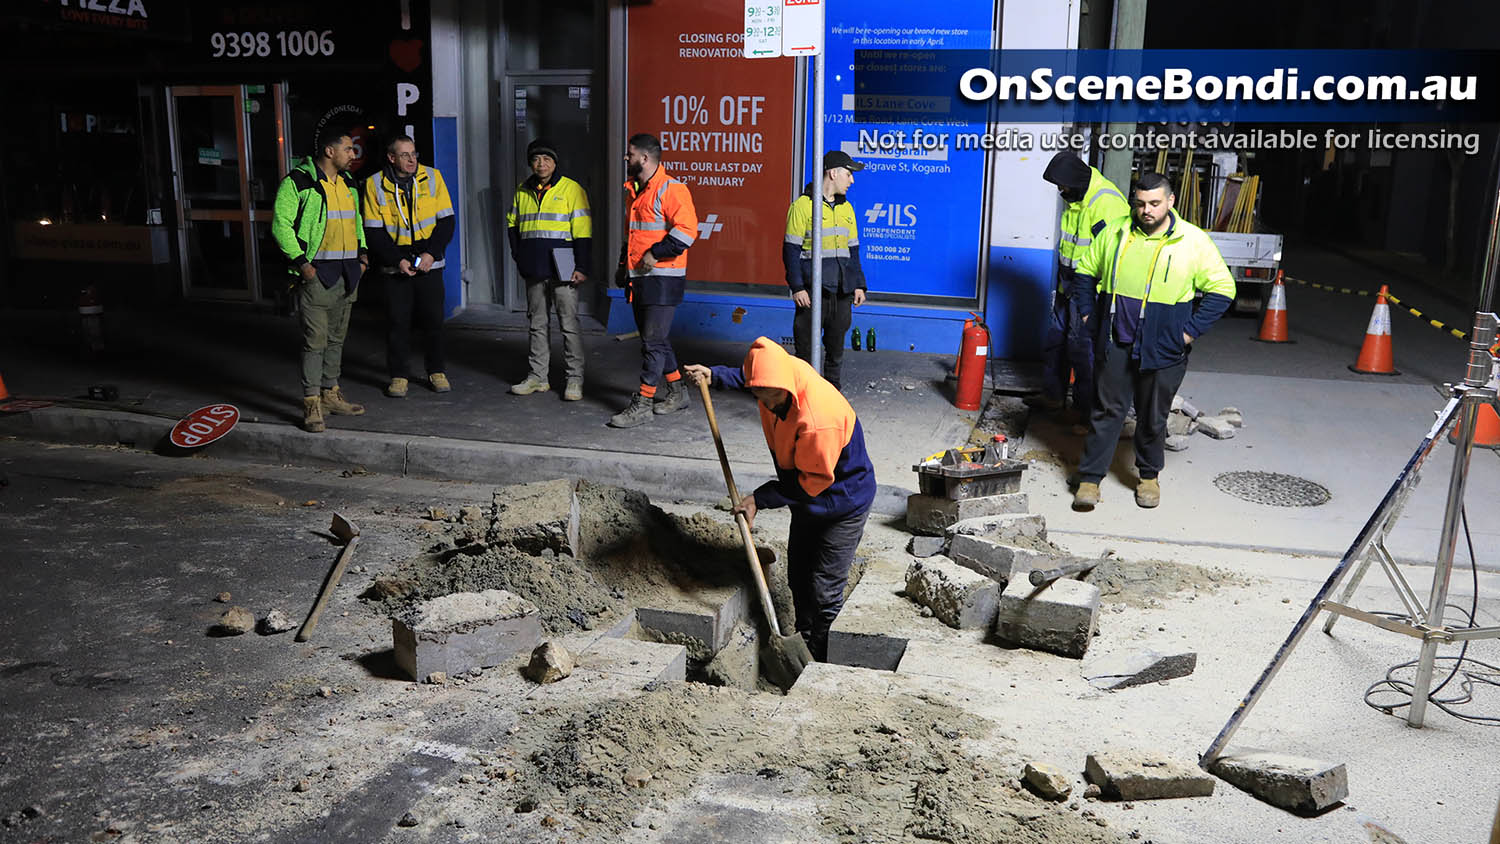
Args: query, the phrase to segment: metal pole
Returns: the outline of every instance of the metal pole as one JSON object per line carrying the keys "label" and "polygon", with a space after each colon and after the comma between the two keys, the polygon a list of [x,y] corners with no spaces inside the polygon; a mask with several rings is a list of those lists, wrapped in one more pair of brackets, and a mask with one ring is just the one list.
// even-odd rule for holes
{"label": "metal pole", "polygon": [[820,375],[823,369],[822,314],[823,191],[824,95],[825,61],[821,51],[811,57],[814,67],[814,111],[813,144],[812,249],[811,332],[811,365]]}

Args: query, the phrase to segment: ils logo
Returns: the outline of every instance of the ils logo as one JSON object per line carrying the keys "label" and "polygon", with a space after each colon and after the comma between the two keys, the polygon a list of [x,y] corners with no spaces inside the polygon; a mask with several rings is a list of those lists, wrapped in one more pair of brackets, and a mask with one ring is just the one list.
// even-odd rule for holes
{"label": "ils logo", "polygon": [[723,223],[718,222],[718,215],[710,213],[698,226],[698,240],[707,240],[711,238],[712,234],[723,229]]}
{"label": "ils logo", "polygon": [[864,212],[867,224],[872,225],[883,223],[889,226],[905,228],[911,228],[917,226],[917,207],[914,203],[904,204],[888,204],[877,202]]}

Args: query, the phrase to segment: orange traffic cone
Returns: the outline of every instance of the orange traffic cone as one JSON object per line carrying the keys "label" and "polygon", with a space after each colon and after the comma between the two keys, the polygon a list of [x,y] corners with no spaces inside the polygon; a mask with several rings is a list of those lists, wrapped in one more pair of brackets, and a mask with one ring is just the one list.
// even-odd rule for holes
{"label": "orange traffic cone", "polygon": [[1278,270],[1258,335],[1251,339],[1269,343],[1289,343],[1286,307],[1285,290],[1282,271]]}
{"label": "orange traffic cone", "polygon": [[0,401],[8,400],[11,397],[5,385],[2,377],[0,377]]}
{"label": "orange traffic cone", "polygon": [[1349,367],[1352,371],[1365,374],[1398,375],[1398,371],[1394,369],[1389,306],[1387,302],[1388,286],[1383,284],[1378,293],[1376,303],[1369,322],[1363,344],[1355,364]]}
{"label": "orange traffic cone", "polygon": [[[1479,405],[1474,440],[1474,446],[1500,450],[1500,416],[1493,405],[1487,403]],[[1462,431],[1462,423],[1455,424],[1449,435],[1449,442],[1457,443]]]}

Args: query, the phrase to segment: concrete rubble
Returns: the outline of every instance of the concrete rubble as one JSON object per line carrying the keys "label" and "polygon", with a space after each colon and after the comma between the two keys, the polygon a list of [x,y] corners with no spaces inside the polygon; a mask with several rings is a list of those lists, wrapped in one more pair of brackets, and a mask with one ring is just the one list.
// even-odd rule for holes
{"label": "concrete rubble", "polygon": [[487,590],[476,593],[455,593],[424,601],[392,621],[396,665],[413,679],[424,678],[435,672],[454,674],[497,665],[513,655],[534,648],[541,640],[539,610],[534,604],[503,590]]}
{"label": "concrete rubble", "polygon": [[263,635],[273,635],[289,631],[297,626],[296,622],[280,609],[272,609],[261,618],[257,626],[257,631]]}
{"label": "concrete rubble", "polygon": [[1088,781],[1100,787],[1102,798],[1113,800],[1128,801],[1211,796],[1215,786],[1215,779],[1196,767],[1173,760],[1134,751],[1113,751],[1088,753],[1085,768],[1085,775]]}
{"label": "concrete rubble", "polygon": [[1229,439],[1235,436],[1236,426],[1224,417],[1214,416],[1205,416],[1197,420],[1198,430],[1215,439]]}
{"label": "concrete rubble", "polygon": [[254,629],[256,622],[254,615],[247,608],[240,606],[233,606],[221,615],[214,626],[212,632],[217,635],[226,636],[241,635]]}
{"label": "concrete rubble", "polygon": [[1022,778],[1025,785],[1043,799],[1055,802],[1065,800],[1070,796],[1072,789],[1072,779],[1062,770],[1049,764],[1037,762],[1028,762],[1024,765]]}
{"label": "concrete rubble", "polygon": [[924,559],[913,560],[906,572],[906,596],[915,602],[932,610],[935,617],[949,626],[958,629],[981,629],[991,627],[998,609],[1000,586],[994,580],[955,563],[946,557],[936,556]]}
{"label": "concrete rubble", "polygon": [[574,657],[563,645],[550,641],[538,646],[532,651],[529,662],[525,669],[526,676],[534,682],[541,684],[553,683],[566,678],[572,674],[575,666]]}
{"label": "concrete rubble", "polygon": [[1041,587],[1033,587],[1027,578],[1018,577],[1011,580],[1001,596],[994,629],[996,639],[1005,644],[1046,651],[1071,658],[1082,658],[1095,632],[1099,610],[1100,590],[1091,584],[1069,579],[1053,581]]}
{"label": "concrete rubble", "polygon": [[1297,756],[1256,749],[1230,746],[1209,768],[1213,773],[1231,784],[1270,804],[1297,814],[1313,815],[1338,805],[1348,796],[1348,784],[1345,766]]}
{"label": "concrete rubble", "polygon": [[1099,659],[1085,667],[1084,676],[1094,687],[1104,690],[1115,690],[1188,676],[1194,671],[1197,661],[1197,652],[1182,652],[1166,654],[1151,650],[1123,653]]}
{"label": "concrete rubble", "polygon": [[945,538],[940,536],[913,536],[908,542],[906,547],[907,553],[919,558],[924,558],[943,553],[947,544]]}

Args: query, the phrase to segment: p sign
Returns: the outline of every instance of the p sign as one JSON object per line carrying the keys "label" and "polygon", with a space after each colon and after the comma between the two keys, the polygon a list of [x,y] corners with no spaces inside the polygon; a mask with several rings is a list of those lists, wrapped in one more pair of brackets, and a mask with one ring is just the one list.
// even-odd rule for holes
{"label": "p sign", "polygon": [[183,448],[190,448],[202,446],[216,440],[229,432],[239,420],[240,415],[235,405],[217,404],[204,407],[196,410],[178,422],[171,431],[169,439],[173,445]]}

